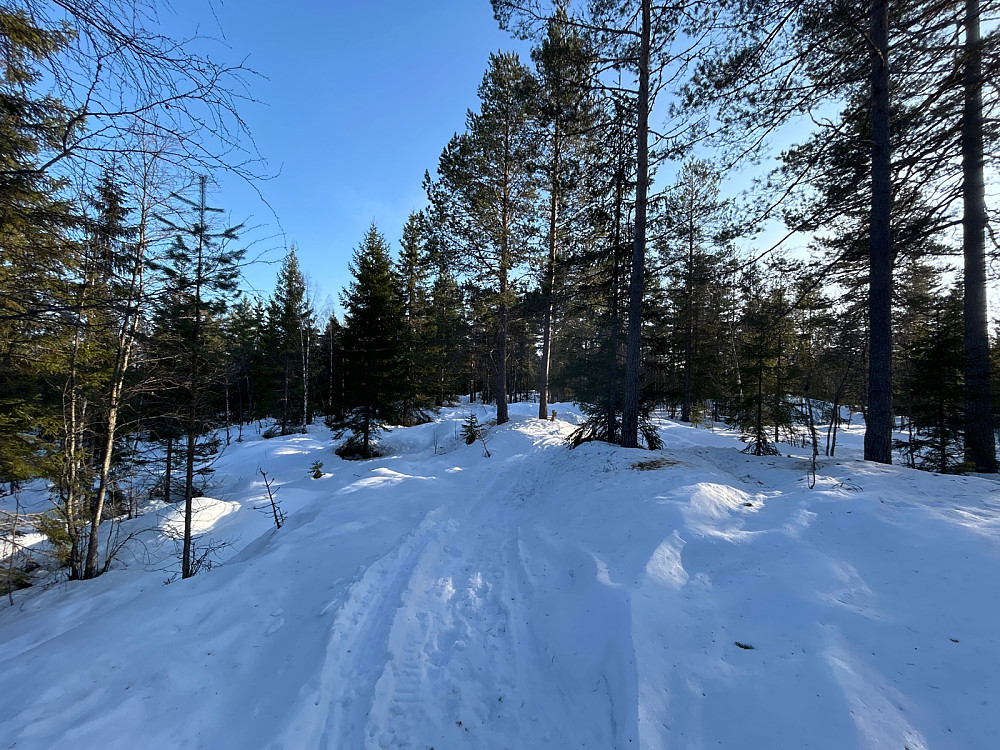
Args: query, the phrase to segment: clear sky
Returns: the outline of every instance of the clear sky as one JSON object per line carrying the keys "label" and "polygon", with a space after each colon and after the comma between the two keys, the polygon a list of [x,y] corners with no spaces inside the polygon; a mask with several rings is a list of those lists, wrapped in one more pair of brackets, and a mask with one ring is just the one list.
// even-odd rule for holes
{"label": "clear sky", "polygon": [[498,29],[489,0],[224,0],[173,0],[174,16],[162,18],[166,26],[191,31],[200,23],[200,33],[218,37],[220,27],[230,50],[214,50],[213,56],[235,61],[247,56],[247,65],[267,78],[251,79],[253,96],[262,103],[241,108],[259,150],[278,177],[258,186],[277,216],[277,220],[247,186],[225,178],[211,202],[231,212],[232,218],[258,227],[246,237],[257,241],[253,251],[271,249],[267,256],[272,265],[247,269],[248,282],[267,295],[287,246],[295,242],[303,271],[318,285],[320,298],[336,299],[349,280],[348,259],[373,220],[396,251],[407,215],[425,204],[421,181],[425,170],[434,171],[440,153],[454,132],[464,130],[466,110],[478,107],[476,90],[492,50],[515,49],[527,56],[528,47]]}

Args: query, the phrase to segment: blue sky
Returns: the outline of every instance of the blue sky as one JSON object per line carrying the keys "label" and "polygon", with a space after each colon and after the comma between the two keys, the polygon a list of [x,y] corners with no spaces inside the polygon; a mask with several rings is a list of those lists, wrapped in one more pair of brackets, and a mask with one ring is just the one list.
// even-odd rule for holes
{"label": "blue sky", "polygon": [[259,186],[281,225],[248,187],[233,179],[223,179],[211,201],[231,212],[233,220],[257,226],[246,238],[257,242],[252,251],[266,250],[272,264],[247,269],[248,283],[269,294],[285,247],[294,242],[304,271],[318,286],[320,304],[326,296],[335,301],[351,277],[347,268],[349,257],[373,219],[396,251],[406,217],[425,203],[421,182],[425,170],[434,171],[439,154],[454,132],[464,129],[466,110],[477,106],[476,90],[492,50],[516,49],[527,57],[527,46],[499,30],[488,0],[288,0],[276,3],[271,0],[175,0],[175,17],[162,19],[168,24],[214,36],[222,31],[230,50],[212,52],[235,62],[247,56],[247,65],[267,78],[252,79],[252,95],[262,103],[241,109],[259,150],[278,177]]}

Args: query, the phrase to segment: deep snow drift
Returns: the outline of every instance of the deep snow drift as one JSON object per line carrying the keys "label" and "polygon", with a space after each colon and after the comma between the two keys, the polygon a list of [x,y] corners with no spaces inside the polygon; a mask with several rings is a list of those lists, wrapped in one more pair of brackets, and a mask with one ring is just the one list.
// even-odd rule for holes
{"label": "deep snow drift", "polygon": [[[235,444],[219,460],[212,497],[199,500],[202,543],[225,542],[211,571],[164,586],[175,560],[167,532],[180,510],[166,507],[131,524],[142,530],[117,568],[94,582],[63,583],[16,592],[14,608],[0,604],[0,748],[436,748],[737,748],[741,750],[792,748],[1000,748],[1000,484],[982,478],[941,476],[856,461],[858,435],[842,437],[842,458],[821,460],[815,489],[808,489],[803,457],[754,458],[731,436],[663,421],[664,451],[645,452],[592,443],[570,451],[564,441],[578,417],[570,405],[557,405],[558,421],[532,420],[533,405],[512,405],[513,422],[489,431],[490,458],[458,439],[457,428],[471,408],[446,411],[439,422],[388,434],[392,458],[346,463],[333,456],[329,431]],[[288,524],[276,531],[259,507],[264,496],[258,465],[274,477]],[[315,459],[325,462],[323,479],[307,477]]]}

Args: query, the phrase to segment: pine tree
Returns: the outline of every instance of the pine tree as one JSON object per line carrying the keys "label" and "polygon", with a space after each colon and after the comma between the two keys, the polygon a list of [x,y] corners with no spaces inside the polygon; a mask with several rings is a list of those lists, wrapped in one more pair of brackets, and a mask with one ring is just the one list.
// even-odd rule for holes
{"label": "pine tree", "polygon": [[373,224],[354,253],[350,267],[354,280],[342,295],[345,317],[343,337],[346,408],[344,418],[337,426],[343,431],[352,430],[351,438],[337,451],[344,457],[369,458],[378,454],[377,439],[388,423],[398,423],[402,396],[404,392],[404,349],[406,324],[388,246],[383,236]]}
{"label": "pine tree", "polygon": [[[608,97],[602,101],[598,130],[600,140],[585,177],[591,204],[583,215],[585,222],[578,228],[576,241],[567,256],[566,308],[563,327],[565,372],[571,383],[570,389],[589,417],[571,437],[574,444],[588,440],[600,440],[615,443],[621,442],[625,394],[626,329],[632,259],[634,250],[632,212],[636,169],[634,109],[626,97]],[[648,418],[657,394],[647,389],[640,391],[638,436],[648,448],[659,446],[658,432]]]}
{"label": "pine tree", "polygon": [[439,181],[427,184],[429,197],[448,246],[442,249],[450,252],[465,275],[490,294],[490,305],[494,310],[492,336],[495,340],[495,391],[498,425],[508,421],[507,397],[508,337],[517,301],[517,283],[527,271],[527,263],[537,231],[537,177],[532,167],[537,155],[537,138],[532,117],[536,82],[516,54],[491,54],[489,66],[479,88],[480,112],[469,112],[467,132],[455,136],[441,155],[438,168]]}
{"label": "pine tree", "polygon": [[984,48],[990,48],[995,55],[998,42],[995,32],[989,45],[982,39],[980,0],[964,0],[963,83],[963,108],[961,121],[962,185],[963,212],[964,300],[963,323],[964,327],[965,435],[966,459],[980,472],[997,473],[996,440],[991,408],[991,385],[987,307],[986,230],[988,225],[985,189],[985,161],[984,74],[983,70]]}
{"label": "pine tree", "polygon": [[712,330],[722,322],[718,314],[718,292],[724,291],[722,282],[725,271],[725,235],[729,217],[719,197],[720,177],[711,164],[703,160],[689,160],[683,164],[675,184],[666,196],[665,215],[667,235],[661,255],[664,269],[670,280],[667,289],[682,353],[681,421],[688,422],[699,419],[699,404],[711,393],[707,382],[723,366],[718,357],[720,333]]}
{"label": "pine tree", "polygon": [[538,395],[540,420],[548,418],[549,386],[557,302],[560,296],[557,286],[558,274],[574,220],[584,209],[583,161],[589,156],[587,135],[595,124],[594,106],[591,85],[593,56],[582,36],[570,25],[566,9],[560,5],[548,23],[546,36],[532,53],[538,78],[536,117],[545,135],[539,161],[548,200],[546,237],[547,255],[543,262],[539,291],[542,313]]}

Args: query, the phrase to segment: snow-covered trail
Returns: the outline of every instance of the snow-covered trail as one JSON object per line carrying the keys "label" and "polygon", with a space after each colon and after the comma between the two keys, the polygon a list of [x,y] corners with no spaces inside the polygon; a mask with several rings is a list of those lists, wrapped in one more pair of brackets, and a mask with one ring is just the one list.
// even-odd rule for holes
{"label": "snow-covered trail", "polygon": [[83,748],[372,748],[761,748],[983,748],[1000,747],[1000,659],[995,626],[1000,617],[1000,484],[973,477],[943,477],[849,460],[821,461],[816,489],[808,490],[803,459],[745,457],[732,437],[664,422],[665,451],[652,453],[594,443],[567,450],[568,422],[540,422],[515,405],[513,423],[490,431],[491,459],[456,439],[453,423],[393,432],[398,456],[361,463],[332,462],[335,471],[319,481],[305,478],[309,461],[329,449],[313,435],[248,443],[223,463],[228,503],[244,508],[261,490],[251,479],[257,463],[266,462],[279,482],[289,521],[280,531],[268,530],[266,515],[234,510],[217,522],[244,535],[240,552],[212,572],[164,587],[156,575],[120,570],[89,584],[68,584],[25,598],[22,607],[0,611],[0,667],[13,689],[0,694],[0,747],[47,748],[68,740]]}
{"label": "snow-covered trail", "polygon": [[[312,679],[308,680],[274,747],[532,747],[545,740],[567,741],[552,727],[572,726],[583,747],[610,747],[635,735],[635,720],[621,722],[616,683],[609,687],[607,675],[597,674],[598,686],[581,697],[578,676],[570,672],[596,641],[630,640],[627,624],[602,616],[591,622],[591,634],[580,636],[587,627],[586,612],[554,608],[551,593],[538,584],[552,568],[573,575],[566,562],[580,551],[557,550],[554,555],[538,556],[545,543],[531,537],[532,507],[550,478],[551,466],[547,453],[536,451],[496,459],[491,471],[470,471],[454,465],[435,478],[432,491],[436,505],[390,552],[366,567],[347,590],[345,600],[330,605],[331,623],[325,654]],[[563,449],[565,425],[525,424],[521,429],[540,444]],[[589,695],[597,691],[597,711]]]}

